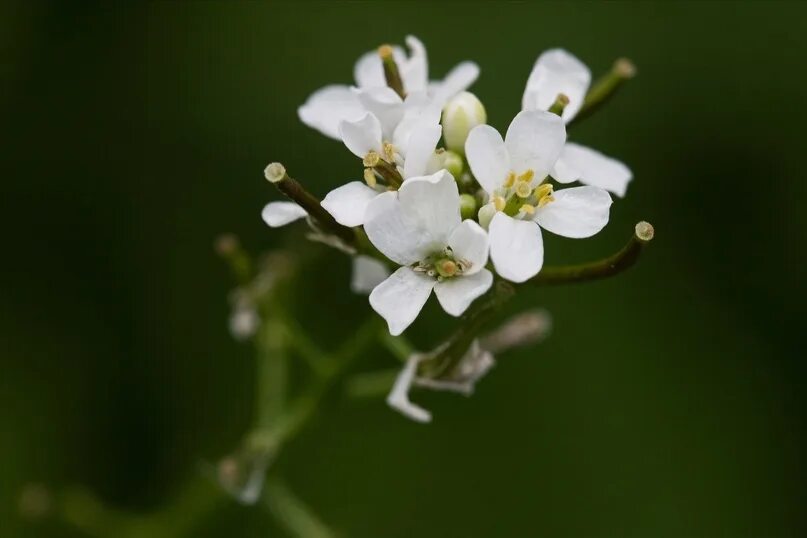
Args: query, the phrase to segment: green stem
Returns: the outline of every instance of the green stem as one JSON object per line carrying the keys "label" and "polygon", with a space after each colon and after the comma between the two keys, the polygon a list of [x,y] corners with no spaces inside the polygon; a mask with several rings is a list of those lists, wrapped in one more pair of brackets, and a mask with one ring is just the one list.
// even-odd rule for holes
{"label": "green stem", "polygon": [[514,293],[514,289],[512,285],[504,281],[498,281],[486,295],[476,301],[471,309],[461,318],[461,324],[435,356],[422,362],[419,369],[419,374],[425,377],[437,378],[450,374],[460,362],[471,345],[474,339],[479,336],[483,327],[493,316],[502,304],[508,300]]}
{"label": "green stem", "polygon": [[335,235],[348,245],[353,245],[356,239],[354,230],[339,223],[321,205],[319,199],[304,189],[302,185],[287,174],[285,169],[278,163],[274,163],[268,167],[276,166],[271,175],[267,173],[267,178],[287,197],[303,208],[323,232]]}
{"label": "green stem", "polygon": [[278,521],[283,524],[292,535],[302,538],[333,538],[334,534],[303,501],[296,496],[281,479],[273,476],[268,479],[265,485],[265,502],[269,509]]}
{"label": "green stem", "polygon": [[251,432],[248,436],[248,442],[253,448],[273,451],[276,456],[281,447],[298,434],[313,417],[321,402],[330,390],[339,380],[352,363],[357,359],[363,349],[376,339],[378,323],[376,318],[371,318],[363,325],[347,343],[343,345],[334,357],[333,366],[320,376],[314,379],[307,390],[294,401],[271,427],[267,428],[259,427]]}
{"label": "green stem", "polygon": [[601,77],[592,85],[585,98],[582,106],[570,125],[590,115],[610,100],[624,83],[635,76],[636,72],[636,67],[628,60],[623,58],[616,61],[610,71]]}
{"label": "green stem", "polygon": [[556,267],[546,267],[536,276],[529,281],[536,285],[552,285],[583,282],[605,278],[621,273],[634,265],[637,261],[644,247],[653,239],[654,229],[649,223],[642,221],[635,226],[634,233],[623,248],[616,253],[601,260],[582,264]]}
{"label": "green stem", "polygon": [[256,424],[260,427],[268,427],[276,422],[283,413],[286,400],[286,383],[288,375],[288,339],[282,323],[275,319],[269,318],[263,324],[256,340],[257,356],[257,369],[258,375],[256,401]]}

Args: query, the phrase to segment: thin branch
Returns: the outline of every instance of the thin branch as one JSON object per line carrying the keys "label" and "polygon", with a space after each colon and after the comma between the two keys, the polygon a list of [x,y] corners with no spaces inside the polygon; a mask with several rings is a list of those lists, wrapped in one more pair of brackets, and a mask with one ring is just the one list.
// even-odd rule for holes
{"label": "thin branch", "polygon": [[585,97],[582,107],[570,124],[571,125],[579,121],[592,114],[611,99],[626,81],[634,77],[636,73],[636,68],[630,60],[623,58],[616,61],[610,71],[601,77],[593,84]]}
{"label": "thin branch", "polygon": [[536,285],[552,285],[582,282],[610,277],[625,271],[635,264],[644,248],[654,238],[654,227],[647,222],[643,221],[635,225],[634,233],[624,247],[616,253],[606,258],[597,261],[575,265],[552,267],[544,267],[541,272],[529,281]]}
{"label": "thin branch", "polygon": [[283,194],[303,208],[316,223],[321,231],[335,235],[347,245],[353,245],[356,240],[356,235],[353,229],[338,223],[331,214],[326,211],[321,205],[319,199],[310,193],[298,182],[288,175],[284,166],[279,163],[272,163],[266,167],[264,172],[266,179],[276,186]]}

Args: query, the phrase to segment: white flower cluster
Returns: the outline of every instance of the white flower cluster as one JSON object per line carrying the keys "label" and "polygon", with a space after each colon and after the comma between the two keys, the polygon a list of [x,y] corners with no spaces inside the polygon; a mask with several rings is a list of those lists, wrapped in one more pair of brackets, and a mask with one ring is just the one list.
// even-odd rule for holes
{"label": "white flower cluster", "polygon": [[[633,175],[625,165],[594,150],[567,141],[566,124],[581,110],[592,79],[589,69],[570,53],[556,48],[540,54],[528,79],[520,111],[513,119],[504,137],[486,122],[486,113],[479,99],[466,91],[480,73],[475,63],[462,62],[441,81],[430,81],[425,46],[411,35],[406,40],[410,52],[394,47],[362,55],[354,69],[356,86],[329,85],[313,94],[297,112],[305,124],[342,143],[364,163],[364,181],[352,181],[329,192],[320,205],[340,224],[350,227],[362,226],[371,244],[399,268],[390,274],[382,262],[359,256],[354,261],[353,290],[370,291],[370,305],[387,321],[391,335],[401,334],[416,318],[433,290],[444,311],[457,317],[492,286],[495,271],[501,278],[520,284],[541,272],[544,256],[542,229],[569,238],[586,238],[598,233],[608,222],[612,193],[622,197]],[[270,227],[280,226],[306,216],[306,211],[292,202],[272,202],[263,209],[263,218]],[[400,88],[389,83],[386,61],[397,67]],[[555,188],[578,180],[583,186]]]}

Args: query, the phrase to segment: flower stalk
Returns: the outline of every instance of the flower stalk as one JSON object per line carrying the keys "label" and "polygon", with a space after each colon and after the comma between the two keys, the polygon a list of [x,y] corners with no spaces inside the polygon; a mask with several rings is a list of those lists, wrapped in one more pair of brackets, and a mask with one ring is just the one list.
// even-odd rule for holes
{"label": "flower stalk", "polygon": [[598,79],[592,86],[586,95],[582,107],[571,123],[576,122],[592,114],[611,99],[623,85],[627,81],[634,77],[637,71],[635,65],[629,60],[625,58],[620,58],[615,62],[610,71]]}
{"label": "flower stalk", "polygon": [[320,205],[320,200],[310,193],[297,181],[288,175],[284,166],[279,163],[272,163],[265,168],[265,178],[276,186],[280,192],[303,208],[316,223],[321,231],[335,235],[348,245],[353,245],[356,239],[354,230],[340,224]]}
{"label": "flower stalk", "polygon": [[620,273],[632,267],[637,261],[643,250],[654,237],[654,228],[650,223],[643,221],[636,224],[633,234],[622,249],[609,257],[597,261],[575,265],[552,267],[546,267],[536,276],[531,279],[532,283],[538,286],[577,283],[606,278]]}

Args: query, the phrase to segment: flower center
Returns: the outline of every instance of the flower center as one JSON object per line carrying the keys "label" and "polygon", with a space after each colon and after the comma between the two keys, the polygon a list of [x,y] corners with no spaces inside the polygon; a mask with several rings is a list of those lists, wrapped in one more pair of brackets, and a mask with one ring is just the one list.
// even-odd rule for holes
{"label": "flower center", "polygon": [[423,272],[439,281],[460,276],[471,267],[471,263],[466,260],[457,258],[450,247],[446,247],[443,251],[438,252],[415,264],[412,268],[417,272]]}
{"label": "flower center", "polygon": [[503,183],[502,188],[498,189],[492,198],[493,203],[497,211],[501,211],[512,217],[533,215],[535,210],[553,201],[553,186],[548,183],[541,183],[533,188],[533,182],[535,175],[533,169],[529,169],[519,175],[512,171],[508,173]]}

